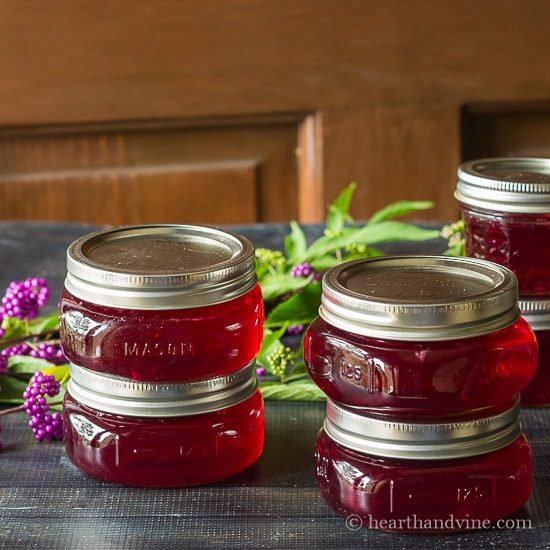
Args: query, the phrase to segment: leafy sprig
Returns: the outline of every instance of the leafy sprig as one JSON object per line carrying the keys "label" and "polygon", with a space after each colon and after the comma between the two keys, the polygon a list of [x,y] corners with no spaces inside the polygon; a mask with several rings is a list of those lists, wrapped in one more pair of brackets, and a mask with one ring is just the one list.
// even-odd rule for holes
{"label": "leafy sprig", "polygon": [[[44,359],[27,355],[14,355],[8,357],[5,371],[0,377],[0,403],[11,404],[21,404],[23,400],[22,395],[33,375],[41,371],[55,376],[56,380],[62,384],[60,394],[56,397],[56,401],[62,401],[69,375],[69,365],[56,365]],[[2,325],[5,332],[0,341],[0,351],[20,343],[25,343],[34,348],[41,342],[50,342],[58,344],[59,327],[58,322],[58,312],[54,311],[49,316],[37,317],[31,320],[12,317],[4,317]],[[61,411],[61,405],[55,405],[54,407]]]}
{"label": "leafy sprig", "polygon": [[[322,288],[320,277],[326,270],[342,262],[383,255],[379,244],[400,241],[426,241],[442,237],[440,230],[426,228],[410,223],[394,220],[400,217],[433,207],[433,203],[429,201],[400,201],[393,203],[378,211],[366,223],[358,223],[349,212],[356,185],[352,183],[341,192],[334,202],[329,205],[323,234],[309,244],[301,226],[296,221],[290,222],[290,232],[284,240],[284,250],[258,249],[256,255],[256,269],[266,308],[264,339],[257,361],[261,373],[260,384],[265,399],[310,400],[324,400],[325,396],[312,381],[307,372],[303,358],[303,341],[293,348],[286,342],[290,339],[288,329],[294,327],[306,328],[317,316],[321,300]],[[307,277],[297,277],[294,272],[295,266],[309,265],[311,269]],[[457,254],[458,248],[449,247],[447,254]]]}

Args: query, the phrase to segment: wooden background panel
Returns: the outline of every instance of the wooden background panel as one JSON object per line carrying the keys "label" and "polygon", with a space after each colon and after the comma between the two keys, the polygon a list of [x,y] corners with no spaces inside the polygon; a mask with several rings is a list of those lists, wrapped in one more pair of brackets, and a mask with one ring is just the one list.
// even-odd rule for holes
{"label": "wooden background panel", "polygon": [[[350,181],[358,182],[351,213],[359,219],[366,212],[373,212],[387,205],[390,200],[429,200],[435,203],[434,208],[422,213],[414,214],[415,218],[447,220],[456,220],[459,215],[453,196],[456,180],[456,168],[460,161],[460,116],[455,109],[443,106],[431,108],[402,106],[394,108],[384,107],[367,109],[357,112],[331,112],[324,115],[325,126],[324,141],[326,149],[331,151],[331,155],[325,155],[325,180],[327,189],[341,188]],[[351,144],[345,137],[350,135],[356,136]],[[357,159],[362,160],[358,166]]]}
{"label": "wooden background panel", "polygon": [[534,102],[530,104],[515,103],[505,104],[494,103],[465,105],[462,114],[462,143],[463,159],[468,160],[486,157],[503,156],[550,157],[550,103]]}
{"label": "wooden background panel", "polygon": [[[23,218],[57,220],[79,220],[98,223],[147,223],[155,220],[174,221],[180,218],[196,223],[246,223],[276,221],[319,215],[319,191],[308,192],[317,162],[314,148],[315,130],[303,130],[316,124],[303,115],[277,117],[194,121],[160,121],[134,124],[122,123],[7,129],[0,133],[0,219]],[[180,204],[178,211],[173,200]]]}
{"label": "wooden background panel", "polygon": [[0,65],[4,74],[0,85],[0,122],[8,124],[66,121],[159,118],[186,116],[236,115],[338,108],[370,104],[451,103],[485,99],[547,98],[550,85],[545,53],[550,51],[549,14],[546,0],[531,0],[520,8],[515,0],[437,0],[405,1],[344,0],[335,4],[332,0],[280,0],[268,4],[263,0],[163,0],[153,3],[148,0],[53,0],[47,3],[37,0],[4,0],[0,5]]}
{"label": "wooden background panel", "polygon": [[[0,219],[60,220],[77,221],[107,225],[121,225],[143,223],[244,223],[257,217],[256,165],[228,165],[216,167],[212,165],[200,167],[179,166],[136,169],[130,168],[40,173],[11,178],[7,177],[0,178],[0,193],[4,199],[0,202]],[[33,200],[38,195],[41,201]]]}
{"label": "wooden background panel", "polygon": [[[251,151],[249,156],[233,153],[231,161],[257,160],[259,219],[317,221],[324,217],[325,207],[349,181],[359,184],[353,215],[363,219],[388,202],[404,198],[434,199],[437,207],[419,216],[426,219],[455,219],[456,207],[452,192],[464,148],[459,116],[465,104],[532,104],[550,101],[550,71],[546,70],[550,51],[550,13],[547,0],[530,0],[519,6],[516,0],[421,0],[414,2],[403,0],[314,0],[266,2],[262,0],[119,0],[26,0],[5,0],[0,3],[0,128],[84,124],[124,124],[146,120],[167,128],[180,119],[217,127],[219,119],[261,118],[275,135],[280,131],[265,121],[272,117],[301,116],[282,155]],[[499,123],[497,142],[505,144],[515,130],[514,150],[541,151],[531,131]],[[204,152],[231,151],[242,137],[224,139],[211,132],[213,145]],[[165,132],[167,150],[174,135]]]}

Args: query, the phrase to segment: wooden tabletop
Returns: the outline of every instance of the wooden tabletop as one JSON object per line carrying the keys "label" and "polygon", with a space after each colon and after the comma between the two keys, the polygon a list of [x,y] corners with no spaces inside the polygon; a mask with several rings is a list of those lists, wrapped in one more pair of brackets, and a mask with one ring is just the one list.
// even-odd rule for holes
{"label": "wooden tabletop", "polygon": [[[66,456],[61,442],[36,442],[27,426],[24,413],[0,418],[4,446],[0,454],[0,549],[102,550],[216,548],[255,549],[416,549],[428,546],[436,548],[550,548],[550,409],[526,409],[522,411],[522,425],[533,447],[534,483],[532,498],[512,519],[523,520],[516,523],[531,528],[512,528],[438,535],[405,535],[365,529],[353,530],[325,504],[318,492],[314,472],[314,444],[324,418],[323,403],[266,402],[266,441],[264,453],[256,464],[233,478],[207,486],[179,489],[149,489],[128,487],[99,481],[88,476],[73,466]],[[65,271],[65,248],[71,241],[94,228],[75,225],[4,223],[0,225],[0,285],[29,276],[46,276],[50,282],[53,295],[61,289]],[[280,246],[287,226],[238,228],[259,246]]]}

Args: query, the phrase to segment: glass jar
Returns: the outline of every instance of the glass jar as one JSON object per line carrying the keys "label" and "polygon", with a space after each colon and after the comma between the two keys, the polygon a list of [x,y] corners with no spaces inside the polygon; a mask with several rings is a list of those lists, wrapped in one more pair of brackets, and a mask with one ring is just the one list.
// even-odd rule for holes
{"label": "glass jar", "polygon": [[520,315],[517,296],[517,279],[510,270],[494,263],[472,258],[425,256],[383,256],[339,264],[324,275],[321,314],[307,329],[304,341],[304,359],[311,378],[328,397],[342,403],[396,416],[409,415],[431,417],[446,415],[484,415],[484,409],[509,403],[531,381],[537,366],[537,343],[532,329]]}
{"label": "glass jar", "polygon": [[534,331],[538,344],[539,354],[537,370],[532,380],[521,392],[521,402],[523,407],[542,407],[550,406],[550,300],[520,300],[519,305],[522,312],[522,315]]}
{"label": "glass jar", "polygon": [[517,274],[520,296],[550,296],[550,257],[544,244],[550,240],[550,159],[532,158],[493,158],[476,160],[462,164],[458,170],[458,181],[455,195],[464,220],[465,249],[468,256],[490,260],[510,268]]}
{"label": "glass jar", "polygon": [[88,235],[72,243],[67,252],[67,275],[60,302],[60,333],[63,350],[70,363],[70,378],[64,406],[64,439],[68,457],[85,472],[102,479],[132,485],[168,487],[201,484],[225,478],[249,466],[261,453],[264,436],[263,403],[257,385],[255,361],[263,336],[263,300],[256,276],[253,244],[243,237],[214,228],[185,225],[148,225],[108,229]]}
{"label": "glass jar", "polygon": [[83,237],[72,244],[67,251],[67,277],[60,301],[60,330],[64,353],[69,361],[92,370],[138,380],[176,382],[222,375],[236,371],[254,359],[259,350],[263,335],[263,304],[261,292],[256,280],[253,245],[244,237],[209,227],[181,225],[126,226],[102,231]]}
{"label": "glass jar", "polygon": [[70,460],[79,468],[91,476],[108,481],[134,486],[151,487],[173,487],[197,485],[216,481],[233,475],[254,463],[262,453],[264,434],[263,403],[255,374],[255,364],[251,364],[235,373],[203,381],[175,384],[141,382],[99,373],[71,364],[71,376],[65,396],[63,410],[64,444]]}
{"label": "glass jar", "polygon": [[316,450],[316,473],[320,491],[328,505],[355,527],[361,526],[391,531],[428,532],[456,531],[489,528],[491,524],[517,511],[529,498],[532,485],[531,449],[519,425],[519,400],[509,409],[499,414],[470,421],[444,421],[425,423],[409,422],[383,416],[359,414],[352,408],[338,404],[329,399],[324,427],[319,433]]}

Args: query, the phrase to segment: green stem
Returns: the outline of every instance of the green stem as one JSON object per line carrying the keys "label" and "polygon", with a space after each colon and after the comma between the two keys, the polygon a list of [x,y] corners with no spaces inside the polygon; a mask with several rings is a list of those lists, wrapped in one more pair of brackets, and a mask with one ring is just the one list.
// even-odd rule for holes
{"label": "green stem", "polygon": [[24,404],[21,404],[21,405],[0,411],[0,416],[1,416],[25,410],[24,409]]}
{"label": "green stem", "polygon": [[59,329],[52,329],[36,334],[29,334],[16,338],[1,340],[0,344],[4,347],[8,347],[14,344],[16,344],[30,341],[35,342],[41,339],[44,339],[50,336],[59,335]]}
{"label": "green stem", "polygon": [[[18,412],[25,410],[24,407],[24,403],[22,404],[8,409],[2,410],[0,412],[0,416],[1,416]],[[56,402],[52,402],[48,404],[50,407],[59,405],[63,403],[62,401],[58,401]]]}

